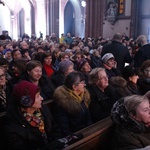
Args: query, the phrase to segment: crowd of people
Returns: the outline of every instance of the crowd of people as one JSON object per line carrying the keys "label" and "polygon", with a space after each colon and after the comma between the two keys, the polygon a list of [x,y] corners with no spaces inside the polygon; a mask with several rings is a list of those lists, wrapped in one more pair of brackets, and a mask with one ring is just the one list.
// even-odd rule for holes
{"label": "crowd of people", "polygon": [[[150,106],[149,101],[150,95],[148,91],[150,90],[150,46],[145,35],[138,36],[137,39],[129,38],[125,34],[115,33],[112,39],[105,39],[101,37],[95,38],[88,38],[72,37],[69,32],[65,37],[63,33],[61,38],[57,38],[54,32],[51,36],[36,38],[34,34],[30,37],[24,34],[22,38],[17,40],[3,39],[0,40],[0,112],[6,112],[6,122],[5,126],[6,132],[6,136],[8,148],[29,150],[38,149],[60,149],[68,145],[70,140],[75,141],[79,140],[82,136],[75,135],[74,133],[111,115],[111,117],[116,127],[116,138],[120,143],[115,146],[121,149],[143,148],[150,145],[150,139],[147,134],[139,135],[147,140],[143,145],[139,138],[138,134],[150,132]],[[54,104],[51,110],[42,105],[42,101],[47,101],[53,98]],[[132,135],[133,131],[136,135],[136,140],[139,140],[137,145],[131,141],[124,140]],[[126,137],[119,138],[121,129],[125,132]],[[121,116],[123,112],[129,120],[124,120]],[[133,130],[134,124],[141,130]]]}

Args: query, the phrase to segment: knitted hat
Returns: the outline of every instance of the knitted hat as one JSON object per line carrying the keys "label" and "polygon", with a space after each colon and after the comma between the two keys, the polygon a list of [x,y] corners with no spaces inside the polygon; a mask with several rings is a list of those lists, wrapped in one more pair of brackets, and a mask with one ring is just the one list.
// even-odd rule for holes
{"label": "knitted hat", "polygon": [[10,49],[5,49],[3,52],[4,56],[7,52],[12,52],[12,50]]}
{"label": "knitted hat", "polygon": [[126,80],[130,79],[128,78],[131,77],[135,75],[139,75],[138,74],[137,70],[130,66],[127,66],[123,68],[122,74],[123,78],[125,78]]}
{"label": "knitted hat", "polygon": [[13,97],[14,99],[17,103],[18,104],[22,107],[27,108],[31,107],[34,103],[35,99],[35,96],[36,94],[39,90],[38,86],[37,86],[30,82],[26,81],[22,81],[20,82],[14,86],[13,93]]}
{"label": "knitted hat", "polygon": [[86,62],[88,62],[85,58],[81,58],[83,59],[78,60],[76,64],[77,71],[78,69],[80,71],[83,66],[84,66]]}
{"label": "knitted hat", "polygon": [[64,60],[60,62],[59,65],[59,71],[63,73],[64,73],[68,70],[69,66],[74,65],[72,61],[68,60]]}
{"label": "knitted hat", "polygon": [[102,58],[103,63],[106,63],[109,59],[114,58],[114,57],[112,53],[106,53]]}

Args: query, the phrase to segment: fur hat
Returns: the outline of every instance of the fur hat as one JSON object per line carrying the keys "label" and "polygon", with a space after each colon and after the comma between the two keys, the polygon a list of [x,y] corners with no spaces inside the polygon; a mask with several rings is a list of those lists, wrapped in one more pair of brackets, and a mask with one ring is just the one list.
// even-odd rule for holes
{"label": "fur hat", "polygon": [[60,62],[59,65],[59,71],[63,73],[64,73],[68,70],[69,66],[74,65],[72,61],[68,60],[64,60]]}
{"label": "fur hat", "polygon": [[33,105],[35,100],[35,96],[36,94],[39,90],[38,86],[37,86],[30,82],[26,81],[22,81],[20,82],[14,86],[13,93],[13,95],[14,101],[22,107],[24,108],[28,108],[32,106]]}
{"label": "fur hat", "polygon": [[106,53],[102,58],[103,63],[106,63],[109,59],[114,58],[114,55],[111,53]]}
{"label": "fur hat", "polygon": [[76,64],[77,71],[78,69],[80,71],[82,67],[83,67],[86,62],[88,62],[85,58],[81,58],[83,59],[78,60]]}

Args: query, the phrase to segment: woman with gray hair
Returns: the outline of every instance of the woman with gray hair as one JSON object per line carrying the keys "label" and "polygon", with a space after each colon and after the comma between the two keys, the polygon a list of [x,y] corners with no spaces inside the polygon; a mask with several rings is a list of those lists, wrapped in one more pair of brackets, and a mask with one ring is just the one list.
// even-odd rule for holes
{"label": "woman with gray hair", "polygon": [[90,109],[91,117],[93,122],[96,122],[109,116],[110,114],[111,109],[113,105],[117,99],[115,95],[116,95],[115,92],[116,92],[114,88],[110,85],[109,85],[108,81],[108,77],[106,73],[104,68],[95,68],[90,72],[89,79],[89,85],[88,89],[91,97],[91,101],[89,109]]}
{"label": "woman with gray hair", "polygon": [[150,96],[150,92],[146,93],[148,94],[142,96],[140,95],[134,95],[125,97],[116,102],[113,107],[111,111],[111,116],[112,120],[115,125],[115,130],[113,140],[113,147],[118,150],[137,149],[145,150],[146,149],[150,149],[150,147],[147,145],[150,145],[150,104],[149,100]]}

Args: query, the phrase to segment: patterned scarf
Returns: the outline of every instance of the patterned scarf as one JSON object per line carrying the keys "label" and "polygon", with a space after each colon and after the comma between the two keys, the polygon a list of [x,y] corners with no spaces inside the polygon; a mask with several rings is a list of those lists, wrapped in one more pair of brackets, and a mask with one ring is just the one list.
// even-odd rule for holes
{"label": "patterned scarf", "polygon": [[44,126],[44,122],[42,116],[42,114],[39,109],[32,114],[31,114],[27,112],[26,111],[26,110],[22,108],[22,111],[23,115],[30,125],[34,127],[38,127],[39,130],[42,134],[42,138],[43,136],[46,141],[47,141],[47,137]]}
{"label": "patterned scarf", "polygon": [[0,88],[0,99],[3,106],[5,109],[7,107],[6,94],[5,89],[6,91],[6,86],[2,86],[4,87]]}

